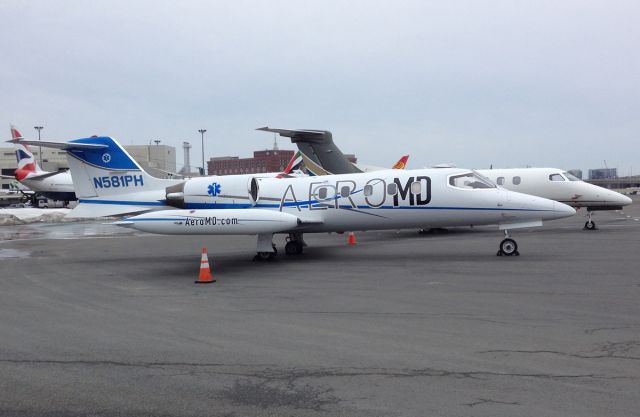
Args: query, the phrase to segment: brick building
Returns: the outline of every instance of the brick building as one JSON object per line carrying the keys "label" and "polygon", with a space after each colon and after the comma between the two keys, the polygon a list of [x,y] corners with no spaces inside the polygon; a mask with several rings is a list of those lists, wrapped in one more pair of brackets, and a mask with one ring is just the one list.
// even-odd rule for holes
{"label": "brick building", "polygon": [[252,158],[226,157],[218,157],[210,158],[207,162],[207,169],[208,175],[227,175],[272,172],[280,172],[284,170],[296,151],[290,150],[268,150],[254,151],[254,155]]}

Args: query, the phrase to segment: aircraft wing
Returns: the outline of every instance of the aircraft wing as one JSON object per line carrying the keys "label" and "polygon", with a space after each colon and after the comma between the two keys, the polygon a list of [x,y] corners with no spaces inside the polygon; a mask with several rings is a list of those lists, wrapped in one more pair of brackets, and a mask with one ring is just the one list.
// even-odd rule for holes
{"label": "aircraft wing", "polygon": [[108,145],[82,143],[64,142],[43,141],[31,140],[10,140],[6,142],[13,143],[19,142],[17,143],[24,144],[34,146],[40,146],[44,147],[64,150],[73,149],[95,149],[108,148]]}
{"label": "aircraft wing", "polygon": [[[332,139],[331,131],[307,129],[283,129],[263,127],[256,130],[278,133],[281,136],[291,138],[292,143],[296,145],[305,158],[305,165],[309,171],[314,175],[339,174],[352,173],[361,173],[362,171],[351,163],[334,143]],[[316,173],[313,169],[317,167],[321,168]],[[306,160],[313,162],[313,164],[309,164]]]}
{"label": "aircraft wing", "polygon": [[153,207],[146,206],[105,204],[89,204],[81,202],[65,216],[69,218],[85,218],[106,217],[123,215],[150,211]]}

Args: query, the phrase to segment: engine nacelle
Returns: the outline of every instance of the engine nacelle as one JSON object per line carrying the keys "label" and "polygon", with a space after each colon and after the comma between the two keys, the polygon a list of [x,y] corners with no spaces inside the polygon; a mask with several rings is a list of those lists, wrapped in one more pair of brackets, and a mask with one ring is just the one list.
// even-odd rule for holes
{"label": "engine nacelle", "polygon": [[250,174],[246,175],[214,176],[191,178],[179,184],[172,186],[166,188],[166,200],[168,205],[178,208],[212,208],[212,205],[229,205],[250,207],[255,205],[259,197],[259,185],[255,175]]}

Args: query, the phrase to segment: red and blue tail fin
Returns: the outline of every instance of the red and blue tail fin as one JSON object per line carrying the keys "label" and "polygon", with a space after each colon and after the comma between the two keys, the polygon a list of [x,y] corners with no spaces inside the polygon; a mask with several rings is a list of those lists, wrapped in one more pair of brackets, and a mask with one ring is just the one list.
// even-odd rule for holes
{"label": "red and blue tail fin", "polygon": [[20,143],[23,137],[16,127],[12,125],[10,131],[11,129],[12,140],[14,144],[17,162],[17,168],[15,171],[15,176],[16,180],[21,181],[28,177],[30,175],[41,171],[28,145]]}

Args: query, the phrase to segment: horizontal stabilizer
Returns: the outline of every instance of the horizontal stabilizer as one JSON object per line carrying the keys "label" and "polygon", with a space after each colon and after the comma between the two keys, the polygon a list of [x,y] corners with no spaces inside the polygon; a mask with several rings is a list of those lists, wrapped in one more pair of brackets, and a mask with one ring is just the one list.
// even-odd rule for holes
{"label": "horizontal stabilizer", "polygon": [[265,127],[258,128],[255,130],[277,133],[281,136],[285,137],[289,137],[293,139],[298,138],[318,138],[320,139],[327,134],[332,135],[329,131],[320,130],[304,129],[281,129]]}
{"label": "horizontal stabilizer", "polygon": [[63,150],[78,149],[104,149],[109,147],[107,145],[99,144],[78,143],[64,142],[43,141],[31,140],[10,140],[6,142],[13,143],[17,143],[35,146],[39,146]]}
{"label": "horizontal stabilizer", "polygon": [[[362,171],[351,163],[333,141],[331,132],[324,130],[302,129],[282,129],[266,127],[255,129],[261,131],[278,133],[281,136],[291,138],[291,142],[295,144],[306,159],[305,164],[306,168],[316,175],[336,174],[361,173]],[[313,170],[318,167],[318,172]],[[314,162],[310,165],[308,161]]]}

